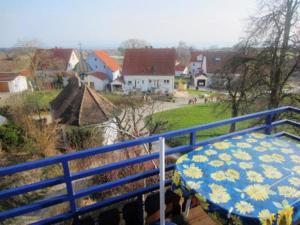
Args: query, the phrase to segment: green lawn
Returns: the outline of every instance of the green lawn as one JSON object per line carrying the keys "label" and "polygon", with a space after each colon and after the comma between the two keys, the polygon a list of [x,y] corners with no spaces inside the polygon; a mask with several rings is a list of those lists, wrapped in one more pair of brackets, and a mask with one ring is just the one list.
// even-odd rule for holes
{"label": "green lawn", "polygon": [[24,100],[28,102],[27,103],[37,110],[43,110],[47,111],[49,107],[49,103],[59,94],[61,90],[54,89],[56,90],[39,91],[29,92],[24,93]]}
{"label": "green lawn", "polygon": [[212,96],[222,96],[223,94],[217,92],[211,91],[199,90],[195,90],[189,89],[186,91],[190,94],[196,95],[200,95],[203,96],[205,94]]}
{"label": "green lawn", "polygon": [[[219,104],[203,104],[199,105],[194,105],[166,111],[155,114],[156,119],[168,120],[168,127],[165,131],[175,130],[185,128],[217,121],[229,118],[231,117],[229,109],[225,109],[225,105]],[[204,130],[197,133],[197,140],[202,140],[207,138],[224,134],[229,132],[229,126],[224,126],[206,130]],[[187,143],[187,139],[185,135],[184,137],[175,138],[171,140],[168,140],[169,145],[174,146]],[[238,124],[238,128],[243,128],[248,126],[250,122],[245,122]]]}

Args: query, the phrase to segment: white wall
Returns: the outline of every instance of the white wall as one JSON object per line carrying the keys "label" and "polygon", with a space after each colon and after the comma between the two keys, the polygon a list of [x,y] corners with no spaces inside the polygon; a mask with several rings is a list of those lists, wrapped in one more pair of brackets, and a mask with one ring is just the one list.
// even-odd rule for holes
{"label": "white wall", "polygon": [[203,75],[201,75],[194,78],[194,87],[196,87],[198,82],[198,80],[205,80],[205,87],[209,86],[210,82],[210,79],[207,77]]}
{"label": "white wall", "polygon": [[17,76],[16,78],[8,83],[9,89],[10,92],[12,93],[16,92],[20,92],[28,89],[27,80],[25,76]]}
{"label": "white wall", "polygon": [[202,72],[205,73],[207,72],[206,57],[202,55],[198,55],[200,56],[197,56],[197,60],[201,61],[200,62],[196,61],[198,62],[190,62],[189,67],[189,71],[191,74],[195,74],[199,73],[202,68]]}
{"label": "white wall", "polygon": [[78,62],[79,62],[79,59],[76,54],[75,51],[72,51],[68,64],[66,72],[67,71],[73,71],[73,70]]}
{"label": "white wall", "polygon": [[106,89],[107,84],[109,84],[109,82],[106,78],[106,80],[102,80],[92,75],[89,75],[85,77],[84,82],[86,82],[90,87],[90,83],[93,82],[94,84],[94,89],[98,91],[102,91]]}
{"label": "white wall", "polygon": [[[174,75],[145,75],[125,75],[124,77],[125,85],[125,87],[124,85],[126,91],[141,91],[145,92],[150,91],[166,93],[173,93],[174,91]],[[131,84],[128,83],[131,82]]]}
{"label": "white wall", "polygon": [[103,126],[104,127],[103,138],[103,145],[109,145],[115,143],[117,140],[118,130],[117,132],[117,127],[116,123],[112,120],[110,121],[108,121],[102,124],[101,127]]}
{"label": "white wall", "polygon": [[111,81],[115,79],[120,76],[120,71],[118,70],[114,72],[104,64],[104,62],[100,59],[93,53],[90,53],[87,58],[86,60],[87,62],[90,66],[92,70],[93,71],[97,71],[102,72],[108,75],[110,80]]}

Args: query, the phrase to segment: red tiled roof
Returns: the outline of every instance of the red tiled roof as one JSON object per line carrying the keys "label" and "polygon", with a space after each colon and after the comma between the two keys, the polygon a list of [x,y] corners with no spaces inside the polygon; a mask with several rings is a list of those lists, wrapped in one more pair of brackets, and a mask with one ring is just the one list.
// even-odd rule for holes
{"label": "red tiled roof", "polygon": [[184,65],[179,64],[175,66],[175,70],[177,71],[181,71],[185,70],[186,66]]}
{"label": "red tiled roof", "polygon": [[38,49],[36,50],[35,59],[39,61],[37,67],[38,70],[49,69],[57,69],[64,70],[67,68],[73,49],[54,48],[52,49]]}
{"label": "red tiled roof", "polygon": [[104,80],[108,80],[108,78],[107,74],[103,73],[104,72],[100,72],[96,71],[98,72],[93,72],[88,74],[91,75],[99,79]]}
{"label": "red tiled roof", "polygon": [[98,58],[102,60],[104,64],[114,72],[120,69],[119,65],[118,65],[117,61],[116,61],[112,58],[110,56],[107,52],[103,51],[94,51],[95,54]]}
{"label": "red tiled roof", "polygon": [[191,62],[195,62],[197,61],[196,59],[198,55],[202,54],[206,57],[206,61],[207,73],[217,73],[225,64],[234,54],[234,52],[230,51],[195,51],[191,53]]}
{"label": "red tiled roof", "polygon": [[125,54],[124,61],[122,71],[125,76],[132,75],[175,75],[175,64],[176,56],[175,49],[165,48],[158,49],[152,48],[145,48],[141,49],[126,49]]}
{"label": "red tiled roof", "polygon": [[16,73],[0,73],[0,82],[8,82],[13,80],[20,74]]}

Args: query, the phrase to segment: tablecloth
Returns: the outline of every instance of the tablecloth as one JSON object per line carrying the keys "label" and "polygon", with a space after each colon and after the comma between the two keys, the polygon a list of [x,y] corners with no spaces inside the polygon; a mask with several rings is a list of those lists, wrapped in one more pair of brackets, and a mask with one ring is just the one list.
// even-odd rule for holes
{"label": "tablecloth", "polygon": [[256,224],[293,224],[300,219],[300,144],[279,139],[271,136],[258,133],[252,133],[238,136],[218,142],[200,147],[182,156],[177,160],[173,180],[172,188],[178,195],[185,196],[194,193],[199,200],[203,209],[219,224],[255,225]]}

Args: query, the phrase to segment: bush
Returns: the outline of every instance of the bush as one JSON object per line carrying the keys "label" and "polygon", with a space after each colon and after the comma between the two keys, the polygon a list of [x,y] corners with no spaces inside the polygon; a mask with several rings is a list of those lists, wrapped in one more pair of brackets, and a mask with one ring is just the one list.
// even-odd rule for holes
{"label": "bush", "polygon": [[12,148],[18,147],[24,144],[23,131],[15,125],[12,123],[10,122],[6,125],[0,126],[0,137],[2,148],[3,150],[7,151]]}

